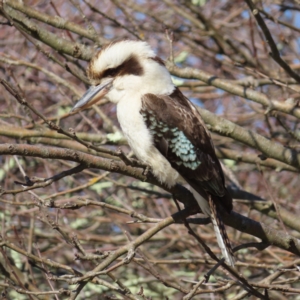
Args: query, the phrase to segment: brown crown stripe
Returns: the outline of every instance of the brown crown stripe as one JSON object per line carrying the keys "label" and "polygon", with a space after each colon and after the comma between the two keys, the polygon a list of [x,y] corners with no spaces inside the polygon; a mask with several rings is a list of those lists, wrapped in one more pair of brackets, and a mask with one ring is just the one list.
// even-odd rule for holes
{"label": "brown crown stripe", "polygon": [[95,80],[101,80],[102,78],[129,75],[142,76],[144,72],[143,68],[139,62],[136,56],[132,55],[130,57],[119,66],[115,68],[111,68],[107,69],[100,73],[98,72],[93,72],[94,68],[93,66],[95,62],[93,58],[89,65],[87,70],[88,76],[90,79]]}

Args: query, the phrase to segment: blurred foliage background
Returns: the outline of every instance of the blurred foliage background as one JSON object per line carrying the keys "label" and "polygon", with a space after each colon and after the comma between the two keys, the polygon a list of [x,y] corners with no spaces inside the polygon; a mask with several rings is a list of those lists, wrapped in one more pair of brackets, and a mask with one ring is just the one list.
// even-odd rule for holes
{"label": "blurred foliage background", "polygon": [[[104,100],[96,107],[77,115],[69,115],[70,110],[89,85],[84,71],[93,53],[107,43],[119,39],[140,39],[148,41],[168,67],[175,83],[190,100],[198,106],[212,134],[218,155],[222,161],[228,184],[233,191],[241,191],[235,196],[234,208],[236,212],[275,230],[278,236],[285,240],[287,246],[269,246],[262,250],[247,246],[237,252],[237,271],[253,289],[258,290],[265,299],[300,299],[298,244],[291,243],[290,237],[298,239],[300,227],[299,215],[300,124],[299,92],[300,44],[300,4],[296,1],[218,1],[214,0],[172,1],[115,0],[105,1],[8,0],[0,2],[0,222],[0,287],[2,299],[229,299],[259,298],[231,272],[219,266],[205,282],[205,276],[215,263],[191,235],[183,224],[171,224],[170,216],[178,211],[168,191],[161,188],[154,179],[143,175],[143,168],[124,164],[120,150],[130,157],[132,154],[123,137],[116,120],[115,106]],[[211,225],[190,225],[216,255],[220,254]],[[234,228],[226,227],[233,245],[260,242],[257,236],[241,232],[242,223]],[[263,200],[255,201],[244,190]],[[74,168],[84,161],[81,172]],[[267,246],[272,243],[269,238],[264,241]],[[294,246],[295,251],[286,251]],[[68,174],[60,172],[71,170]]]}

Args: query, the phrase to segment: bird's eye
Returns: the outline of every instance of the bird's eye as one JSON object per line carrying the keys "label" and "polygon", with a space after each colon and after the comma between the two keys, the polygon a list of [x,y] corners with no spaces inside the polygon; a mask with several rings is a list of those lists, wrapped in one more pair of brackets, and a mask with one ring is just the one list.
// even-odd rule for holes
{"label": "bird's eye", "polygon": [[106,70],[105,70],[103,74],[103,77],[114,77],[116,74],[117,76],[118,70],[117,68],[110,68]]}

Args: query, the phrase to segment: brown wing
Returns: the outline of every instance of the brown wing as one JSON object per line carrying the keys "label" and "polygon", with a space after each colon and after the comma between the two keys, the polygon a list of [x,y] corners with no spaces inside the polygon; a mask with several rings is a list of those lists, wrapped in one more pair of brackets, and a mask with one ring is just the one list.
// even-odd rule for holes
{"label": "brown wing", "polygon": [[232,209],[232,201],[228,193],[224,184],[224,177],[220,163],[216,156],[210,135],[198,111],[188,99],[176,88],[171,95],[157,96],[153,94],[147,94],[143,96],[141,113],[149,129],[152,133],[155,145],[160,152],[166,157],[171,164],[187,182],[203,196],[207,199],[207,193],[213,196],[229,211]]}

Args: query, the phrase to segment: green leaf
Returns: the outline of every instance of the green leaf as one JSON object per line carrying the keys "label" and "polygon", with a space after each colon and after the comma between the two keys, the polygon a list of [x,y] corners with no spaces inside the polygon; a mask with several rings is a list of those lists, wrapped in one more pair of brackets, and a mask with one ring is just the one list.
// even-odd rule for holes
{"label": "green leaf", "polygon": [[174,62],[177,63],[183,63],[187,58],[189,53],[186,51],[182,51],[179,55],[174,58]]}
{"label": "green leaf", "polygon": [[172,81],[175,86],[181,86],[184,82],[184,80],[177,78],[172,77]]}
{"label": "green leaf", "polygon": [[65,107],[60,106],[58,109],[57,114],[59,116],[65,115],[65,114],[70,112],[71,108],[72,107],[67,106]]}
{"label": "green leaf", "polygon": [[99,194],[101,194],[102,190],[103,189],[108,188],[113,186],[113,183],[109,181],[102,181],[104,182],[100,182],[95,184],[90,187],[90,189],[95,191]]}
{"label": "green leaf", "polygon": [[113,133],[110,133],[106,135],[107,140],[115,143],[119,141],[124,138],[120,131],[117,132]]}
{"label": "green leaf", "polygon": [[73,229],[78,229],[86,227],[89,223],[89,222],[90,221],[85,218],[81,218],[79,219],[79,218],[77,219],[73,222],[70,223],[70,227]]}
{"label": "green leaf", "polygon": [[191,0],[191,1],[193,5],[202,7],[203,6],[206,4],[206,0]]}
{"label": "green leaf", "polygon": [[236,161],[234,160],[228,159],[224,159],[223,161],[226,166],[230,168],[232,168],[236,165]]}

